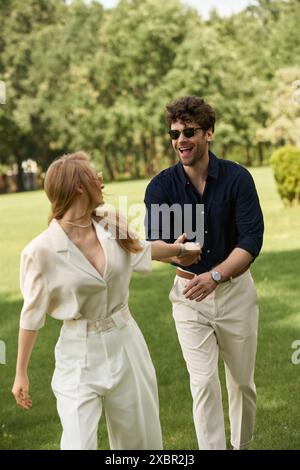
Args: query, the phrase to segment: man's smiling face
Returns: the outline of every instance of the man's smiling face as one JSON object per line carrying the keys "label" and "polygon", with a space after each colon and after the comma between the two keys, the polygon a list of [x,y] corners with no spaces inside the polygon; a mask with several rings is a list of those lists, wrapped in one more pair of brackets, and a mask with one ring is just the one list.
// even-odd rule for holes
{"label": "man's smiling face", "polygon": [[[172,145],[178,157],[183,165],[188,166],[194,166],[196,163],[204,158],[208,150],[208,141],[212,139],[210,139],[211,132],[199,129],[199,124],[194,121],[183,122],[181,121],[176,121],[171,124],[171,130],[177,130],[181,132],[177,140],[172,140]],[[190,137],[186,137],[182,132],[185,128],[196,128],[194,136]]]}

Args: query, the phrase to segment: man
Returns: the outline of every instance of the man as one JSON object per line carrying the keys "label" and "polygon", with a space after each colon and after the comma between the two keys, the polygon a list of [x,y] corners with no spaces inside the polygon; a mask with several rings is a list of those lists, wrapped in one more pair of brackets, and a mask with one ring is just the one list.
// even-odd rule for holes
{"label": "man", "polygon": [[[149,239],[161,238],[171,243],[174,239],[178,217],[190,224],[186,236],[202,240],[201,262],[186,266],[188,260],[168,259],[178,266],[170,298],[173,305],[173,315],[180,344],[190,377],[190,384],[193,401],[193,416],[200,449],[226,449],[226,444],[220,384],[218,374],[218,354],[224,359],[229,403],[229,413],[231,428],[231,443],[234,449],[247,449],[253,437],[256,403],[256,393],[254,381],[254,371],[257,340],[258,308],[256,290],[248,268],[260,252],[263,236],[263,218],[254,182],[249,172],[239,164],[219,159],[208,149],[213,137],[215,121],[215,112],[202,98],[190,96],[171,103],[166,109],[172,146],[179,160],[177,164],[163,171],[153,178],[146,189],[145,200],[147,211],[147,235]],[[169,234],[165,223],[167,216],[157,217],[159,208],[173,205]],[[203,228],[198,219],[199,207],[204,215]]]}

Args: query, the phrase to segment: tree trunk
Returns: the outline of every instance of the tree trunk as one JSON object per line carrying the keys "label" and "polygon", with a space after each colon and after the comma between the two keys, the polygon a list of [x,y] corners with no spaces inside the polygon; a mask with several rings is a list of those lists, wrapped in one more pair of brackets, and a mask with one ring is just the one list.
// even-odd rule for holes
{"label": "tree trunk", "polygon": [[246,165],[247,167],[251,167],[252,165],[251,154],[249,145],[247,145],[246,148]]}
{"label": "tree trunk", "polygon": [[17,178],[16,184],[17,182],[17,192],[22,192],[25,190],[24,186],[23,177],[22,158],[21,156],[17,154],[16,157],[17,165],[18,169]]}
{"label": "tree trunk", "polygon": [[151,133],[150,140],[150,146],[149,150],[150,160],[148,167],[148,171],[147,172],[149,176],[156,174],[158,170],[158,159],[156,145],[156,141],[154,133]]}
{"label": "tree trunk", "polygon": [[262,166],[263,164],[264,158],[263,145],[260,141],[258,144],[258,156],[259,166]]}
{"label": "tree trunk", "polygon": [[142,157],[144,161],[144,168],[145,168],[143,176],[145,177],[149,176],[147,174],[149,162],[148,155],[148,148],[147,141],[144,135],[145,134],[142,134],[140,139],[142,152]]}
{"label": "tree trunk", "polygon": [[136,148],[133,152],[133,155],[134,167],[132,171],[132,177],[133,175],[135,179],[139,179],[141,176],[141,171],[140,162],[142,158],[140,154],[140,149],[136,150]]}
{"label": "tree trunk", "polygon": [[111,166],[111,162],[108,156],[107,157],[107,152],[104,152],[104,158],[105,164],[107,168],[108,174],[109,172],[110,181],[114,181],[115,179],[115,174],[112,164]]}

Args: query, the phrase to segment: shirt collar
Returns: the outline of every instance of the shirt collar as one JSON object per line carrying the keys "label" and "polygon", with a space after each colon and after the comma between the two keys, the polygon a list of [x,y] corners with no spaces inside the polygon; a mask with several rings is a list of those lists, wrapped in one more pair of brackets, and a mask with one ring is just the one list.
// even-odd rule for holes
{"label": "shirt collar", "polygon": [[[219,171],[219,160],[210,150],[209,152],[209,157],[208,176],[209,176],[215,179],[219,178],[218,177]],[[182,162],[178,162],[177,166],[179,177],[183,185],[185,185],[189,183],[188,177],[187,176],[181,163]]]}

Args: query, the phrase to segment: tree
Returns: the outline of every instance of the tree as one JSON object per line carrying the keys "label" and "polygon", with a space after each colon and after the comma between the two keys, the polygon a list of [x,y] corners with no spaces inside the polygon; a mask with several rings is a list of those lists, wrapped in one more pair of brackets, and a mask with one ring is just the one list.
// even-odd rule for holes
{"label": "tree", "polygon": [[300,101],[293,99],[293,95],[298,92],[293,88],[293,84],[299,82],[300,74],[300,67],[293,67],[278,70],[275,75],[277,82],[277,87],[269,92],[269,115],[265,127],[258,129],[256,135],[257,142],[269,142],[275,145],[289,144],[299,146],[300,148]]}
{"label": "tree", "polygon": [[[205,23],[195,10],[185,6],[178,0],[122,0],[115,8],[105,11],[98,1],[30,0],[1,0],[0,12],[3,19],[0,34],[0,77],[7,84],[7,104],[0,107],[0,148],[1,162],[17,161],[20,168],[23,159],[35,158],[44,170],[57,155],[82,148],[91,153],[98,166],[103,167],[105,179],[149,176],[174,161],[174,154],[170,149],[164,114],[165,105],[173,99],[189,94],[202,95],[217,111],[216,138],[213,149],[224,158],[228,155],[250,165],[257,153],[263,161],[263,146],[267,144],[257,131],[277,120],[272,100],[277,100],[278,77],[276,73],[279,68],[289,69],[300,52],[298,25],[300,21],[299,1],[261,0],[244,11],[229,18],[221,18],[215,11]],[[298,71],[292,77],[299,80]],[[295,106],[291,112],[298,114]]]}
{"label": "tree", "polygon": [[163,3],[158,0],[121,0],[118,5],[107,14],[103,27],[101,45],[92,66],[96,89],[100,91],[98,101],[106,108],[106,120],[109,129],[105,129],[103,139],[105,146],[100,150],[105,154],[109,153],[111,166],[110,173],[117,174],[120,169],[126,171],[126,161],[130,160],[132,173],[137,176],[153,173],[157,169],[160,143],[156,133],[156,119],[158,102],[154,108],[149,105],[155,89],[160,86],[163,78],[173,66],[174,58],[190,25],[189,10],[181,5],[178,0],[167,0]]}
{"label": "tree", "polygon": [[6,161],[13,157],[17,163],[19,168],[18,188],[22,191],[22,160],[29,157],[34,158],[42,154],[45,150],[42,132],[37,139],[36,132],[40,130],[38,118],[33,132],[30,116],[22,111],[22,102],[25,95],[29,100],[35,96],[35,90],[31,83],[32,55],[41,30],[57,23],[63,13],[65,6],[63,0],[41,0],[37,2],[30,0],[25,3],[20,0],[12,0],[1,3],[1,11],[3,18],[1,33],[1,69],[7,92],[7,101],[0,111],[0,133],[3,138],[0,142],[1,160]]}

